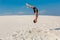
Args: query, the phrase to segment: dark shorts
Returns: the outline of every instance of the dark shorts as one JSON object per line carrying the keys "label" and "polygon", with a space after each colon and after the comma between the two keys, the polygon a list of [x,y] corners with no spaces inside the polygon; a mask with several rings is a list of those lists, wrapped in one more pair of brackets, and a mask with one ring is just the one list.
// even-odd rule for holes
{"label": "dark shorts", "polygon": [[33,9],[35,14],[36,11],[38,14],[38,10],[35,6]]}

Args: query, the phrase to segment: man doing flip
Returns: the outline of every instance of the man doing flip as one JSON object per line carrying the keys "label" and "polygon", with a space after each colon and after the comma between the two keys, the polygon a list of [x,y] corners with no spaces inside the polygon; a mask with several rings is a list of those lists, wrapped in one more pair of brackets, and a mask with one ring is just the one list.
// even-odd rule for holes
{"label": "man doing flip", "polygon": [[38,9],[36,7],[32,6],[27,3],[26,2],[26,6],[28,6],[28,7],[33,9],[35,16],[34,20],[33,21],[35,24],[37,22],[38,14]]}

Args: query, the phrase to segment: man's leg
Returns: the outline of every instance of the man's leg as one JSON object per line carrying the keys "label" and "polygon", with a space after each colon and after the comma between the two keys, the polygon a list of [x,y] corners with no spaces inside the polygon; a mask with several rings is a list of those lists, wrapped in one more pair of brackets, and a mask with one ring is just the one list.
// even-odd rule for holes
{"label": "man's leg", "polygon": [[26,6],[33,9],[34,6],[29,5],[31,4],[26,3]]}

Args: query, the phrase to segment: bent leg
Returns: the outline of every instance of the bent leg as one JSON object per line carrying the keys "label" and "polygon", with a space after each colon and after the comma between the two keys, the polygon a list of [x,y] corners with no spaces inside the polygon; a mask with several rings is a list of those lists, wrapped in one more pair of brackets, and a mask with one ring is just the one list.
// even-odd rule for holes
{"label": "bent leg", "polygon": [[33,9],[34,6],[30,5],[31,4],[26,3],[26,6]]}

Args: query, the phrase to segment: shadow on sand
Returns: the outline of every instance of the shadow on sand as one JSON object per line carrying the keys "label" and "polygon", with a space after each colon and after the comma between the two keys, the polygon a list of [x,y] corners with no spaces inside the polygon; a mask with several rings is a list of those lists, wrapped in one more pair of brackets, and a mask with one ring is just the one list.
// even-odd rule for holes
{"label": "shadow on sand", "polygon": [[60,30],[60,28],[56,28],[53,30]]}

